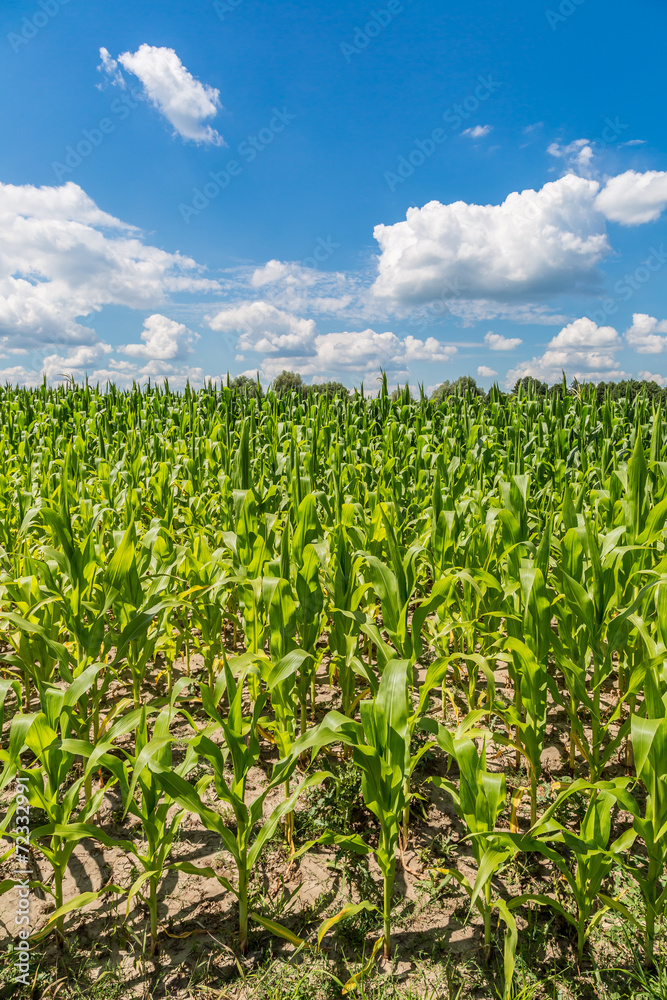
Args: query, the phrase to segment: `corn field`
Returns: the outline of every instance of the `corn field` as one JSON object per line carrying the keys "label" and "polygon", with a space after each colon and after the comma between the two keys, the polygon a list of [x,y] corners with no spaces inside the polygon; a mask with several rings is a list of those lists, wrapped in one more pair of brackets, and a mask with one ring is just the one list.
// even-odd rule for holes
{"label": "corn field", "polygon": [[[584,388],[547,397],[457,394],[437,403],[388,394],[386,380],[377,398],[247,394],[222,387],[174,394],[168,387],[101,391],[90,386],[0,390],[0,692],[1,894],[16,899],[16,858],[30,854],[30,891],[50,901],[29,943],[65,952],[70,929],[99,907],[114,920],[143,926],[146,953],[156,958],[193,929],[185,918],[163,923],[164,899],[181,878],[214,885],[234,916],[228,945],[240,959],[257,939],[325,953],[350,922],[364,920],[369,934],[341,991],[352,995],[397,946],[393,920],[424,817],[445,802],[454,814],[455,843],[444,861],[431,858],[422,874],[456,898],[479,928],[480,960],[492,966],[500,997],[517,995],[517,938],[529,919],[558,920],[576,968],[586,966],[594,937],[616,923],[630,929],[649,968],[660,963],[667,889],[667,415],[644,397],[598,400]],[[378,892],[352,892],[316,913],[282,919],[253,903],[254,874],[277,842],[291,872],[311,857],[365,858]],[[66,892],[74,852],[91,845],[126,857],[128,877],[73,894]],[[335,802],[343,771],[357,775],[364,825],[332,826],[323,807],[317,829],[303,827],[302,806],[325,792]],[[182,848],[193,823],[216,841],[220,864],[204,865]],[[517,863],[550,876],[530,879],[512,896],[498,876]],[[548,749],[557,749],[558,781],[553,775]]]}

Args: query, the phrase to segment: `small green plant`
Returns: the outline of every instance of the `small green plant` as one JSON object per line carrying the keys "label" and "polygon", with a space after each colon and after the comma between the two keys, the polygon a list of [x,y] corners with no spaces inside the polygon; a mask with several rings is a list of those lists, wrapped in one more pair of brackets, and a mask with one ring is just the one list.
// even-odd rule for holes
{"label": "small green plant", "polygon": [[471,739],[467,737],[453,739],[442,725],[431,720],[423,720],[421,726],[435,732],[438,742],[457,762],[460,772],[460,784],[458,789],[451,780],[437,777],[431,779],[433,784],[446,790],[453,800],[456,810],[466,827],[466,836],[470,839],[476,867],[474,882],[455,868],[438,869],[448,877],[456,879],[469,896],[471,907],[476,906],[484,921],[484,949],[487,962],[491,953],[491,917],[496,909],[506,925],[504,960],[505,985],[504,997],[508,1000],[511,994],[517,933],[516,922],[505,900],[493,892],[492,880],[500,868],[515,852],[516,848],[510,843],[500,844],[496,834],[496,824],[505,807],[506,787],[504,774],[488,772],[486,764],[486,746],[484,742],[480,753]]}
{"label": "small green plant", "polygon": [[341,742],[351,747],[353,760],[361,772],[364,802],[380,823],[378,847],[374,848],[358,839],[355,848],[361,853],[374,853],[382,873],[384,885],[383,917],[384,925],[384,953],[387,958],[391,955],[391,911],[399,833],[406,802],[406,780],[410,773],[410,736],[408,720],[409,705],[407,672],[408,661],[392,659],[385,666],[375,698],[363,701],[360,706],[361,722],[357,723],[336,712],[329,712],[322,723],[296,742],[293,749],[300,753],[310,748],[315,751],[332,742]]}
{"label": "small green plant", "polygon": [[[201,684],[202,704],[212,723],[188,742],[195,755],[206,759],[212,767],[212,778],[219,801],[231,807],[235,817],[236,835],[229,829],[219,813],[202,799],[202,785],[194,787],[176,772],[155,761],[148,762],[157,783],[181,807],[198,815],[206,828],[219,834],[237,869],[237,886],[211,868],[202,868],[187,862],[177,862],[172,867],[186,872],[215,878],[238,897],[240,948],[242,955],[248,948],[248,886],[249,876],[283,816],[291,812],[300,794],[329,776],[328,772],[317,772],[303,779],[287,798],[274,808],[268,818],[263,817],[264,802],[274,788],[287,783],[297,767],[298,754],[284,760],[274,767],[272,776],[258,796],[250,802],[246,801],[248,772],[257,764],[259,757],[258,723],[266,698],[265,693],[253,702],[251,719],[243,719],[243,705],[246,682],[253,660],[252,653],[242,660],[236,678],[227,662],[213,689]],[[291,939],[294,935],[253,913],[256,921]],[[224,736],[224,744],[220,747],[211,737],[218,728]],[[220,702],[226,693],[228,711],[226,717],[220,713]],[[227,770],[228,760],[232,766],[231,781]]]}

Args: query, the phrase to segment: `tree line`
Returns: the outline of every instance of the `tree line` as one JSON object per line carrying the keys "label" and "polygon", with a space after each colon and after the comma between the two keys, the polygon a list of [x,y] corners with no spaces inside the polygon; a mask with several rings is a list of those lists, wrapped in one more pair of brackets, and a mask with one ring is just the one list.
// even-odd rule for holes
{"label": "tree line", "polygon": [[[488,393],[478,385],[474,376],[464,375],[452,381],[446,380],[435,388],[429,397],[431,401],[440,402],[449,396],[469,394],[480,397],[489,397],[492,392],[498,397],[521,394],[536,397],[569,394],[590,393],[594,391],[599,402],[608,396],[612,399],[633,398],[643,392],[654,402],[667,401],[667,387],[661,387],[657,382],[632,379],[615,382],[581,383],[575,379],[568,385],[564,375],[562,380],[552,385],[538,379],[527,376],[517,380],[509,393],[503,393],[495,384]],[[305,383],[300,373],[284,370],[271,383],[270,388],[277,396],[293,392],[307,396],[310,392],[330,398],[337,396],[350,396],[351,392],[342,382],[333,380],[311,385]],[[259,379],[253,379],[246,375],[239,375],[232,379],[228,376],[227,384],[231,389],[245,393],[249,396],[262,395],[263,391]],[[400,397],[409,400],[412,396],[409,385],[402,388],[397,386],[391,394],[393,401]],[[387,377],[383,374],[383,387],[387,391]]]}

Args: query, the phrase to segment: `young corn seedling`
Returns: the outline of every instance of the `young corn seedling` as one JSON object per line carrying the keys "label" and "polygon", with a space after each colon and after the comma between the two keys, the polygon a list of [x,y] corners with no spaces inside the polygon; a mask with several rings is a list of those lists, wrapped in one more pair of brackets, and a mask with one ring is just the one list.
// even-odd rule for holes
{"label": "young corn seedling", "polygon": [[[361,722],[356,722],[337,712],[329,712],[320,724],[295,742],[292,753],[299,754],[310,748],[314,753],[320,748],[334,742],[341,742],[351,747],[352,759],[361,771],[363,799],[367,807],[378,819],[380,826],[378,847],[374,849],[362,843],[355,846],[355,850],[367,853],[373,850],[383,876],[384,956],[389,959],[391,952],[391,915],[397,851],[401,824],[406,804],[406,791],[411,767],[409,715],[411,708],[408,691],[408,661],[392,659],[386,663],[375,698],[360,702]],[[320,842],[328,842],[326,833]]]}
{"label": "young corn seedling", "polygon": [[193,611],[191,621],[194,648],[202,653],[204,669],[210,685],[214,683],[219,664],[223,639],[223,625],[229,592],[227,581],[227,567],[222,558],[223,550],[219,549],[212,553],[202,532],[193,539],[192,548],[187,554],[184,570],[189,586],[181,595],[181,599],[191,599]]}
{"label": "young corn seedling", "polygon": [[[206,828],[217,833],[232,858],[237,871],[236,886],[211,868],[200,868],[188,862],[175,863],[172,868],[216,879],[237,897],[239,909],[239,944],[242,955],[248,950],[248,916],[266,925],[264,918],[248,912],[248,882],[265,846],[275,832],[281,819],[292,812],[301,792],[330,776],[327,772],[317,772],[306,778],[264,819],[263,810],[267,797],[273,789],[288,782],[298,765],[298,755],[287,758],[275,766],[271,777],[258,796],[249,804],[246,800],[246,788],[249,771],[258,764],[260,753],[258,727],[267,694],[262,694],[255,700],[249,720],[243,717],[243,700],[251,657],[247,654],[236,662],[240,669],[236,677],[226,662],[213,690],[201,684],[202,704],[212,723],[187,743],[196,756],[207,761],[211,768],[218,801],[230,807],[234,813],[236,834],[229,829],[218,811],[202,799],[202,786],[194,787],[181,775],[154,759],[147,762],[158,786],[183,808],[198,815]],[[271,930],[293,940],[291,933],[270,921]],[[210,738],[216,728],[222,731],[224,742],[221,747]],[[224,694],[228,699],[228,710],[225,717],[219,709]],[[230,761],[232,769],[231,781],[226,773]]]}
{"label": "young corn seedling", "polygon": [[32,573],[29,579],[3,580],[0,589],[3,604],[8,604],[14,611],[0,610],[0,622],[8,624],[9,629],[2,628],[2,638],[14,651],[2,654],[4,662],[19,671],[22,676],[25,712],[29,713],[32,687],[39,691],[43,684],[54,683],[59,665],[63,672],[63,676],[68,677],[68,651],[60,640],[61,624],[59,610],[56,606],[57,597],[44,586],[45,579],[52,583],[48,568],[38,560],[30,560],[23,569]]}
{"label": "young corn seedling", "polygon": [[317,645],[322,633],[323,621],[324,594],[320,582],[320,559],[313,544],[308,544],[303,550],[301,565],[296,569],[296,591],[298,600],[297,617],[297,631],[301,648],[310,655],[304,662],[299,674],[300,732],[305,733],[307,722],[307,701],[309,690],[311,699],[311,718],[315,718],[315,677],[318,665],[321,660],[321,651],[318,651]]}
{"label": "young corn seedling", "polygon": [[[620,716],[621,701],[620,697],[612,712],[605,713],[602,701],[602,690],[613,671],[612,647],[608,640],[607,632],[620,601],[618,577],[620,564],[613,553],[620,533],[614,532],[605,539],[598,539],[594,534],[590,521],[586,521],[585,528],[569,528],[560,544],[561,560],[560,583],[566,606],[571,617],[559,630],[559,637],[553,640],[557,658],[570,692],[570,713],[573,739],[577,739],[579,748],[589,765],[591,780],[597,780],[627,733],[627,722],[614,734],[610,728]],[[587,741],[579,714],[582,705],[589,709],[591,720],[591,739]],[[566,630],[573,622],[575,626],[571,639]],[[579,655],[585,649],[584,657],[575,661],[570,654]],[[590,657],[593,675],[589,678],[588,663]],[[559,601],[554,605],[558,617]],[[585,637],[585,646],[579,639]]]}
{"label": "young corn seedling", "polygon": [[[274,738],[280,758],[286,758],[291,752],[295,735],[297,701],[295,691],[297,678],[307,672],[307,663],[313,658],[302,649],[297,648],[290,651],[275,664],[268,658],[259,656],[253,657],[253,664],[258,665],[264,683],[271,702],[273,719],[267,722],[262,718],[260,723]],[[293,835],[294,823],[293,813],[290,811],[285,817],[285,832],[290,851],[294,851]],[[285,780],[285,798],[289,799],[291,795],[290,778]]]}
{"label": "young corn seedling", "polygon": [[374,592],[378,595],[382,606],[383,626],[400,657],[410,659],[412,652],[412,640],[408,620],[408,614],[413,596],[417,587],[417,559],[426,550],[420,545],[413,545],[403,557],[401,555],[396,531],[383,506],[381,514],[390,561],[390,566],[377,556],[367,553],[360,553],[367,564]]}
{"label": "young corn seedling", "polygon": [[546,662],[538,660],[527,644],[510,637],[505,641],[504,646],[514,656],[515,672],[518,676],[521,699],[521,712],[512,704],[502,714],[509,724],[514,725],[520,737],[516,742],[495,734],[494,739],[501,744],[513,747],[527,759],[530,782],[531,826],[535,824],[537,817],[537,789],[541,771],[541,758],[544,747],[547,721],[547,695],[549,689],[555,689],[548,672]]}
{"label": "young corn seedling", "polygon": [[337,673],[341,696],[341,706],[343,714],[351,716],[354,699],[356,675],[360,672],[364,673],[364,669],[359,662],[357,654],[361,622],[354,616],[359,610],[364,595],[370,587],[370,583],[360,583],[360,572],[363,560],[359,554],[354,554],[349,533],[354,531],[351,521],[353,514],[352,505],[343,505],[342,515],[346,520],[331,536],[332,551],[326,570],[326,584],[332,607],[330,612],[332,620],[329,636],[329,645],[333,654],[332,667]]}
{"label": "young corn seedling", "polygon": [[[510,904],[512,910],[529,900],[552,907],[577,931],[577,963],[582,964],[585,945],[591,933],[610,909],[617,911],[629,922],[636,923],[636,919],[624,904],[603,892],[605,881],[614,867],[622,866],[625,858],[637,835],[632,827],[627,828],[614,840],[610,842],[613,806],[618,802],[626,808],[633,803],[625,790],[628,779],[621,778],[608,782],[591,783],[578,779],[561,792],[528,835],[500,833],[498,837],[499,844],[512,845],[520,850],[540,853],[554,863],[567,884],[575,904],[575,913],[571,912],[558,900],[544,894],[526,894],[515,898]],[[578,832],[574,833],[553,818],[555,812],[573,795],[581,792],[588,794],[588,804]],[[555,845],[563,845],[577,861],[572,869]]]}
{"label": "young corn seedling", "polygon": [[502,865],[516,853],[516,848],[510,843],[500,844],[496,830],[496,824],[505,807],[506,799],[505,774],[488,772],[486,765],[486,742],[479,753],[469,734],[454,738],[442,725],[431,719],[424,719],[419,724],[421,729],[434,734],[440,747],[457,761],[460,773],[459,789],[450,779],[432,777],[430,782],[447,791],[454,803],[457,813],[466,826],[466,838],[470,839],[477,872],[474,882],[455,869],[440,869],[442,873],[456,879],[470,897],[470,906],[476,906],[484,922],[484,951],[487,962],[491,954],[491,917],[495,908],[506,925],[504,957],[505,984],[504,997],[508,999],[511,994],[517,936],[516,922],[505,900],[493,892],[493,879]]}
{"label": "young corn seedling", "polygon": [[124,659],[130,674],[134,707],[139,709],[142,698],[142,690],[149,662],[153,656],[158,638],[157,630],[154,626],[154,619],[160,612],[169,607],[183,606],[183,602],[173,599],[159,599],[159,595],[164,593],[168,580],[164,576],[154,577],[146,576],[151,556],[151,548],[157,536],[158,530],[146,535],[138,546],[135,526],[133,521],[127,530],[118,541],[118,545],[107,567],[105,581],[109,591],[118,633],[114,643],[117,648],[113,666]]}
{"label": "young corn seedling", "polygon": [[[44,711],[33,715],[17,714],[12,721],[9,738],[9,751],[4,753],[4,766],[0,782],[0,791],[17,775],[27,790],[26,795],[30,806],[46,811],[47,823],[30,831],[30,843],[49,863],[53,871],[53,885],[38,880],[31,884],[53,896],[55,910],[38,936],[43,937],[55,927],[60,945],[64,943],[64,919],[66,914],[110,891],[121,892],[120,887],[108,885],[96,892],[83,893],[66,902],[63,896],[63,883],[72,853],[82,839],[93,836],[107,846],[117,846],[116,841],[104,834],[92,821],[110,787],[118,780],[118,761],[110,755],[111,744],[107,742],[95,746],[86,740],[69,738],[75,706],[86,689],[94,683],[98,665],[85,669],[66,691],[51,687],[44,692]],[[89,797],[83,792],[91,773],[105,767],[112,776]],[[16,809],[14,800],[1,827],[4,833],[17,839],[17,847],[21,842],[16,834],[8,833],[7,827]],[[72,781],[72,767],[77,757],[84,759],[82,773]],[[31,752],[35,761],[32,766],[24,766],[20,760],[25,752]]]}
{"label": "young corn seedling", "polygon": [[[188,683],[186,678],[181,678],[174,687],[170,704],[159,713],[150,734],[145,706],[131,713],[132,719],[122,719],[110,730],[109,739],[117,739],[132,723],[135,727],[135,753],[123,752],[126,760],[121,782],[124,807],[123,819],[129,814],[139,820],[144,838],[143,850],[131,842],[125,844],[125,849],[136,859],[143,870],[128,890],[126,912],[129,913],[131,900],[148,881],[148,896],[146,900],[150,921],[151,955],[156,953],[158,946],[158,921],[157,894],[160,881],[171,866],[168,858],[185,813],[184,809],[173,811],[174,801],[161,786],[151,768],[152,764],[165,768],[184,779],[197,763],[197,756],[192,747],[188,747],[183,761],[177,766],[173,765],[170,728],[176,714],[175,703],[183,687]],[[196,791],[201,792],[212,779],[205,774],[196,785]]]}
{"label": "young corn seedling", "polygon": [[645,955],[649,965],[655,965],[656,921],[664,916],[667,905],[667,885],[664,878],[667,865],[667,710],[664,697],[652,671],[647,674],[644,687],[646,716],[633,715],[631,721],[631,733],[637,777],[647,791],[643,812],[636,805],[630,809],[634,817],[633,828],[645,845],[649,863],[641,870],[635,865],[629,866],[640,888],[646,909],[645,922]]}
{"label": "young corn seedling", "polygon": [[[272,514],[261,516],[258,509],[258,499],[253,490],[249,490],[240,496],[241,502],[235,521],[235,532],[227,531],[222,532],[222,538],[231,555],[234,577],[229,581],[238,583],[237,598],[242,614],[246,650],[253,652],[262,652],[266,632],[268,607],[263,600],[263,579],[267,566],[274,557],[276,545],[275,525],[276,517]],[[236,620],[233,619],[234,635],[236,639]],[[280,576],[280,572],[271,575]]]}

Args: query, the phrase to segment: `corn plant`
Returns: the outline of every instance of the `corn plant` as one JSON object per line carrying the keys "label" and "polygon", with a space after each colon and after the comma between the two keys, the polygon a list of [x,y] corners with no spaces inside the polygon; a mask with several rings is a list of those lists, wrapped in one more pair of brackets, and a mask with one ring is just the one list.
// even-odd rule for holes
{"label": "corn plant", "polygon": [[365,673],[357,654],[362,621],[357,616],[364,595],[371,585],[361,582],[360,572],[364,557],[354,554],[350,535],[355,531],[352,523],[353,511],[352,505],[345,505],[340,515],[346,519],[331,536],[332,550],[326,573],[326,584],[331,602],[330,614],[332,619],[329,635],[329,645],[333,654],[332,665],[332,678],[335,670],[341,695],[342,714],[351,715],[354,699],[356,676]]}
{"label": "corn plant", "polygon": [[[597,780],[626,733],[627,723],[610,739],[610,724],[620,716],[620,704],[605,718],[601,702],[602,689],[613,670],[612,648],[607,640],[606,632],[619,601],[618,565],[613,551],[619,535],[615,534],[608,540],[596,539],[589,522],[582,528],[569,527],[560,544],[562,565],[560,582],[565,605],[571,618],[565,621],[555,647],[570,693],[570,714],[572,734],[589,766],[592,780]],[[581,705],[587,708],[591,719],[591,740],[587,742],[579,710]],[[589,658],[592,665],[592,678],[588,678]],[[577,659],[562,652],[568,649]],[[565,630],[575,625],[571,634]]]}
{"label": "corn plant", "polygon": [[[177,862],[172,867],[187,872],[216,878],[224,887],[236,895],[239,909],[239,944],[242,954],[246,952],[248,944],[248,880],[266,844],[273,835],[282,817],[292,811],[301,793],[328,776],[328,772],[317,772],[307,777],[264,820],[263,807],[267,797],[274,788],[287,783],[297,767],[298,757],[287,758],[277,764],[270,779],[259,795],[250,804],[246,800],[246,785],[249,771],[257,764],[260,754],[258,735],[259,720],[266,698],[265,693],[254,701],[251,718],[246,722],[241,711],[246,679],[251,665],[246,661],[236,677],[226,662],[213,690],[205,685],[201,686],[202,704],[211,721],[207,728],[187,742],[195,759],[206,760],[212,769],[212,776],[218,802],[232,808],[236,825],[236,836],[227,826],[214,804],[205,802],[202,796],[203,789],[211,780],[192,786],[182,774],[167,767],[156,758],[148,760],[147,765],[158,787],[183,809],[198,815],[205,827],[219,835],[223,846],[230,853],[237,871],[236,886],[212,869],[198,867],[187,862]],[[210,738],[219,728],[225,742],[220,746]],[[228,703],[228,711],[224,716],[218,707],[224,694]],[[226,777],[226,768],[230,759],[233,773],[231,781]]]}
{"label": "corn plant", "polygon": [[[581,964],[586,943],[591,933],[610,909],[618,911],[629,923],[636,923],[634,916],[620,900],[611,897],[603,891],[606,880],[615,866],[621,866],[628,851],[636,839],[637,833],[632,827],[627,828],[611,842],[612,811],[615,804],[620,802],[627,808],[631,798],[624,794],[626,779],[591,784],[579,778],[562,791],[528,834],[503,834],[498,838],[500,843],[543,854],[556,866],[568,887],[575,905],[574,913],[559,900],[544,894],[527,894],[515,898],[510,905],[514,908],[529,900],[554,908],[575,930],[577,937],[577,961]],[[552,817],[571,795],[582,792],[588,795],[587,809],[575,834]],[[555,845],[563,844],[575,860],[574,869],[570,866]]]}
{"label": "corn plant", "polygon": [[[131,902],[144,884],[148,882],[148,897],[146,901],[150,922],[151,956],[156,953],[158,946],[158,926],[157,893],[160,881],[169,867],[169,855],[185,813],[184,809],[173,811],[174,801],[159,784],[150,766],[152,762],[171,771],[184,779],[197,763],[196,752],[189,746],[182,762],[175,767],[172,758],[172,738],[169,730],[176,714],[176,700],[188,679],[182,678],[174,687],[170,703],[158,713],[150,732],[147,708],[143,706],[120,719],[109,731],[107,739],[112,742],[131,729],[135,732],[135,752],[121,751],[126,761],[122,771],[114,771],[119,777],[124,809],[123,818],[129,814],[139,820],[144,838],[144,848],[139,848],[132,842],[124,842],[125,849],[138,862],[142,870],[127,892],[127,913]],[[196,785],[196,791],[202,791],[211,779],[205,774]]]}
{"label": "corn plant", "polygon": [[[106,793],[119,779],[117,763],[110,753],[111,743],[91,744],[86,740],[69,737],[77,704],[85,690],[93,684],[99,665],[85,669],[66,691],[51,687],[43,692],[43,711],[31,715],[17,714],[12,721],[9,742],[0,783],[2,790],[16,774],[26,787],[29,804],[46,812],[47,823],[31,831],[31,842],[53,869],[53,885],[40,881],[33,883],[53,897],[55,910],[44,929],[43,935],[55,927],[60,943],[64,942],[64,916],[107,891],[122,891],[115,886],[108,886],[95,893],[84,893],[65,903],[63,895],[63,882],[73,850],[82,839],[93,836],[107,846],[115,846],[116,842],[97,827],[92,821]],[[84,795],[84,788],[91,774],[102,767],[110,771],[110,775],[91,796]],[[80,776],[72,780],[71,768],[78,755],[84,759],[85,765]],[[6,835],[13,835],[7,829],[16,807],[15,801],[9,808],[2,828]],[[35,762],[32,766],[24,766],[20,759],[27,750],[32,754]]]}
{"label": "corn plant", "polygon": [[516,727],[519,740],[515,743],[496,734],[496,742],[515,747],[518,753],[523,754],[527,759],[530,781],[531,825],[537,820],[537,788],[541,772],[541,759],[546,734],[548,699],[548,689],[555,691],[545,661],[540,661],[526,643],[509,637],[503,645],[514,657],[514,669],[520,698],[517,704],[511,705],[502,713],[505,719]]}
{"label": "corn plant", "polygon": [[118,662],[123,654],[129,672],[135,709],[141,705],[141,691],[149,661],[153,656],[158,636],[153,624],[157,614],[167,608],[183,604],[173,599],[159,600],[158,596],[165,591],[167,579],[162,576],[153,577],[149,573],[151,547],[157,536],[156,530],[151,538],[147,533],[138,546],[134,522],[118,540],[118,546],[106,570],[106,584],[111,594],[111,604],[117,624],[116,653],[114,663]]}
{"label": "corn plant", "polygon": [[643,870],[634,865],[630,867],[640,887],[646,908],[645,931],[645,949],[647,962],[653,966],[655,959],[656,920],[663,917],[667,906],[667,886],[664,881],[667,862],[667,709],[665,705],[665,694],[661,696],[660,689],[650,672],[645,681],[646,716],[632,715],[631,731],[637,777],[647,792],[643,811],[631,801],[629,810],[633,816],[633,830],[643,840],[649,862]]}
{"label": "corn plant", "polygon": [[496,908],[507,927],[504,959],[505,981],[505,997],[510,996],[514,965],[514,955],[517,937],[516,922],[505,901],[493,892],[493,877],[516,851],[511,843],[500,843],[496,833],[497,822],[505,807],[506,799],[505,774],[488,772],[486,764],[486,742],[484,741],[480,753],[469,735],[453,737],[442,725],[431,719],[425,719],[420,724],[421,728],[434,734],[438,743],[458,764],[460,773],[460,784],[458,789],[450,779],[432,777],[430,782],[448,792],[466,828],[466,838],[470,839],[477,872],[473,882],[455,869],[441,869],[442,873],[454,878],[464,889],[470,898],[470,905],[477,907],[484,922],[484,951],[487,962],[491,953],[491,917]]}
{"label": "corn plant", "polygon": [[[505,395],[495,386],[485,398],[459,385],[441,401],[390,392],[385,375],[377,395],[270,391],[246,384],[174,392],[170,386],[0,388],[0,759],[4,789],[14,773],[24,776],[30,800],[49,814],[35,843],[56,873],[48,887],[58,898],[47,932],[88,899],[62,900],[62,879],[79,835],[111,845],[98,814],[106,790],[120,791],[127,815],[140,823],[143,841],[114,840],[137,870],[126,897],[146,896],[153,948],[158,938],[158,893],[164,873],[198,871],[169,853],[186,809],[218,833],[237,874],[218,881],[238,898],[242,949],[248,947],[248,881],[270,834],[283,822],[293,866],[310,843],[294,843],[293,813],[309,756],[332,742],[362,777],[362,795],[380,823],[377,849],[357,836],[331,831],[320,842],[378,856],[384,891],[382,946],[391,950],[391,906],[396,860],[409,841],[414,769],[437,745],[447,754],[445,786],[460,813],[477,871],[460,889],[483,916],[487,954],[493,915],[505,922],[505,996],[510,989],[517,910],[538,903],[560,908],[577,934],[579,956],[604,916],[642,925],[648,962],[654,959],[665,909],[663,775],[667,632],[667,412],[656,387],[626,393],[567,383],[544,395],[531,383]],[[543,891],[505,901],[497,888],[502,865],[520,850],[551,858],[559,877],[557,899]],[[541,815],[537,792],[548,731],[568,742],[570,768],[591,783],[574,785]],[[503,830],[504,774],[492,764],[509,745],[530,774],[530,831],[520,833],[516,794]],[[617,869],[637,879],[643,912],[631,915],[605,885]],[[255,803],[245,791],[269,741],[279,757]],[[631,829],[612,834],[605,817],[615,803],[631,818]],[[587,815],[579,826],[563,817],[577,789]],[[354,901],[320,927],[320,936],[338,922],[371,905]],[[309,730],[326,698],[342,709]],[[610,780],[622,747],[627,780]],[[440,687],[442,720],[433,719],[431,693]],[[513,693],[497,682],[499,665],[506,664]],[[252,917],[273,933],[289,933],[257,913]],[[631,858],[625,849],[633,836],[643,845]],[[446,729],[448,703],[456,716],[456,728]],[[266,796],[277,793],[281,806],[269,811]],[[320,688],[326,663],[330,688]]]}
{"label": "corn plant", "polygon": [[329,712],[320,724],[295,743],[293,753],[299,753],[311,748],[315,751],[332,742],[341,742],[351,747],[353,761],[361,770],[363,799],[367,807],[378,819],[380,826],[378,847],[373,849],[383,876],[383,890],[384,956],[391,956],[391,913],[397,851],[401,824],[407,800],[406,792],[410,771],[410,733],[408,719],[410,708],[408,693],[408,661],[393,658],[385,666],[375,698],[360,702],[361,722],[356,722],[337,712]]}

